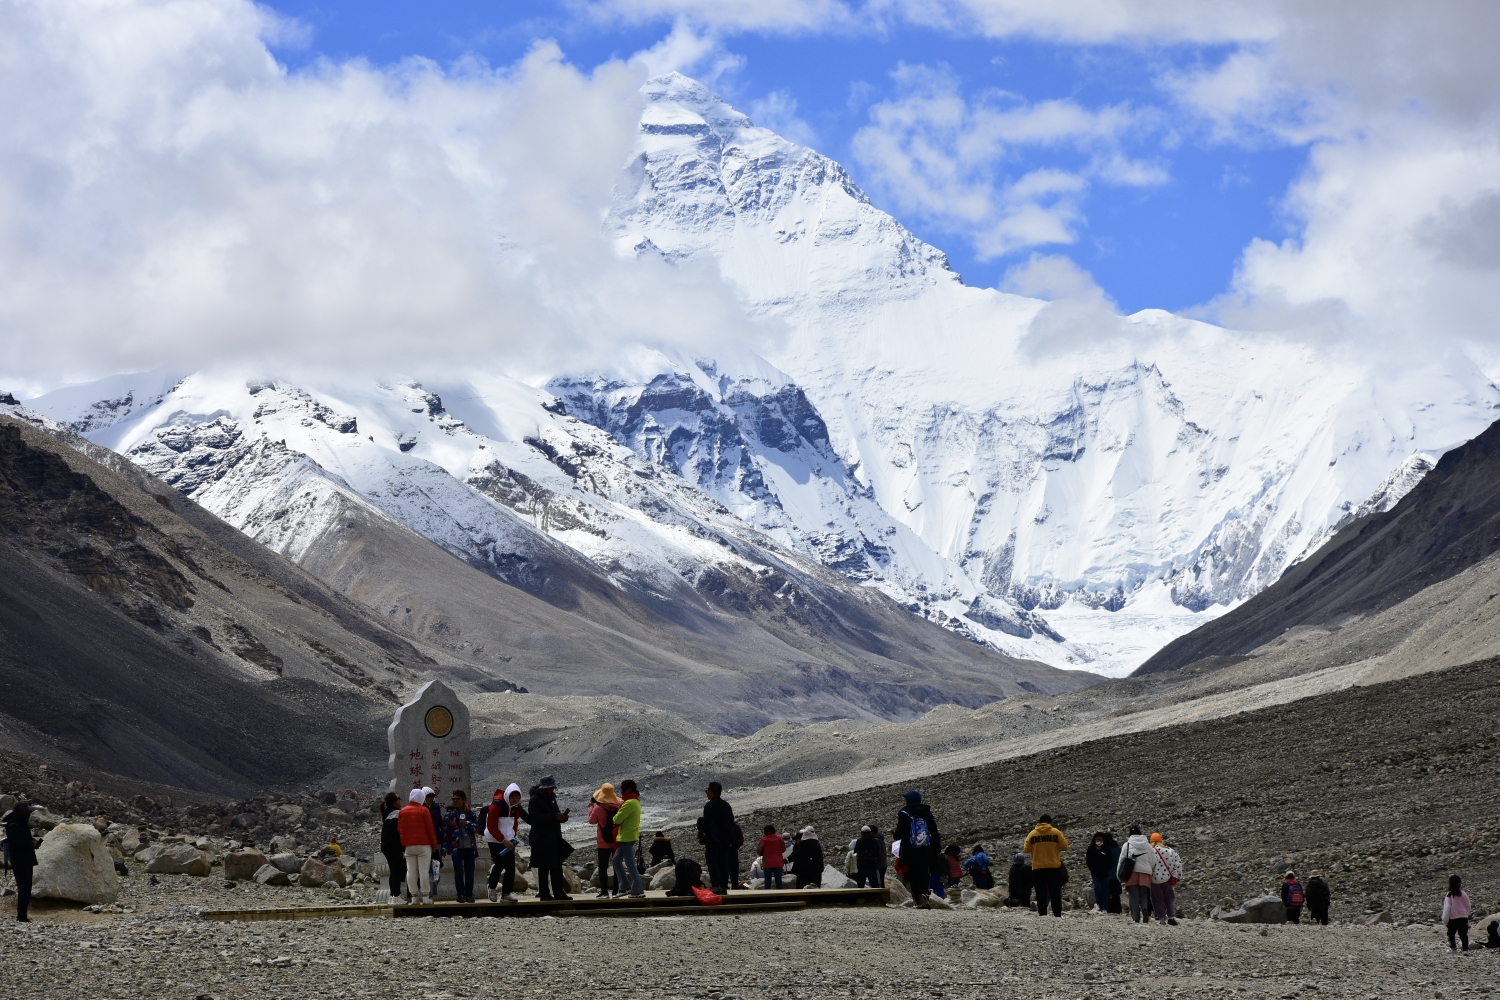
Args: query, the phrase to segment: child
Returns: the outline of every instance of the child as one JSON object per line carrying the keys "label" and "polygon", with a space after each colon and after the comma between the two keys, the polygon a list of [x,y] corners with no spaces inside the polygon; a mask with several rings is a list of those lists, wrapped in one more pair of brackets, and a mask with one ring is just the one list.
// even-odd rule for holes
{"label": "child", "polygon": [[1464,952],[1469,950],[1468,929],[1471,906],[1469,894],[1462,890],[1460,875],[1450,875],[1448,891],[1444,898],[1441,919],[1446,924],[1450,950],[1457,952],[1455,937],[1461,939]]}
{"label": "child", "polygon": [[955,844],[949,844],[943,853],[946,866],[946,888],[952,888],[960,883],[965,874],[965,870],[960,857],[960,848]]}
{"label": "child", "polygon": [[1305,890],[1293,871],[1287,871],[1281,890],[1281,898],[1286,910],[1286,921],[1295,924],[1299,924],[1302,910],[1305,903]]}
{"label": "child", "polygon": [[758,844],[758,852],[762,859],[762,866],[764,873],[764,887],[767,891],[772,888],[773,878],[777,889],[783,889],[782,879],[784,871],[785,839],[776,830],[773,825],[767,825],[764,829],[764,834]]}

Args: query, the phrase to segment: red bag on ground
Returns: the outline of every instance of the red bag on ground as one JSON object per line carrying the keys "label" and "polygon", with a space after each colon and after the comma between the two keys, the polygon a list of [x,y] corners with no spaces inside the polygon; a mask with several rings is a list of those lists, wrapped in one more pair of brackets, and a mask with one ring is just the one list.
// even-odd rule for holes
{"label": "red bag on ground", "polygon": [[710,889],[695,885],[692,889],[694,895],[702,906],[720,905],[723,901],[721,896],[715,893]]}

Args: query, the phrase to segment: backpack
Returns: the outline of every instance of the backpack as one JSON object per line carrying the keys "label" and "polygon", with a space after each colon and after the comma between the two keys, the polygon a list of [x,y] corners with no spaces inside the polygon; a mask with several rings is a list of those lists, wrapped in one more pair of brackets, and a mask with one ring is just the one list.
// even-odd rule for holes
{"label": "backpack", "polygon": [[909,814],[910,818],[910,826],[906,842],[910,846],[914,848],[925,848],[931,846],[932,842],[931,832],[928,824],[922,817]]}
{"label": "backpack", "polygon": [[1293,881],[1287,884],[1287,895],[1288,901],[1287,905],[1291,907],[1300,907],[1304,905],[1304,891],[1302,886],[1299,882]]}

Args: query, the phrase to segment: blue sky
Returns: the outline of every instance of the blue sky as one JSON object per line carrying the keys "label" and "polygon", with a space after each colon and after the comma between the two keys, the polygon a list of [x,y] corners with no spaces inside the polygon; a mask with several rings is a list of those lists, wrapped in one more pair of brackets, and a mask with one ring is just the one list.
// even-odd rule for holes
{"label": "blue sky", "polygon": [[[1225,45],[1077,44],[1020,38],[992,39],[908,24],[880,32],[721,31],[711,36],[712,53],[687,71],[707,80],[735,106],[844,163],[876,202],[944,251],[969,284],[994,285],[1033,253],[1066,255],[1091,274],[1125,313],[1148,307],[1182,310],[1205,302],[1227,291],[1242,251],[1255,237],[1279,242],[1290,234],[1282,205],[1288,186],[1307,162],[1307,145],[1267,135],[1224,137],[1178,113],[1161,81],[1172,74],[1220,64],[1233,50]],[[901,67],[920,67],[942,79],[944,92],[979,108],[1030,108],[1054,100],[1088,111],[1125,108],[1134,120],[1111,140],[1109,149],[1151,169],[1146,183],[1116,183],[1095,179],[1050,208],[1066,218],[1066,243],[1040,236],[986,248],[974,234],[985,221],[953,219],[903,196],[901,180],[885,176],[879,153],[856,155],[854,138],[872,125],[872,108],[900,102],[913,88],[897,79]],[[268,5],[306,27],[299,42],[273,49],[294,70],[320,60],[365,59],[380,67],[417,55],[445,65],[475,55],[498,67],[515,62],[539,39],[554,39],[573,63],[585,69],[653,47],[674,29],[669,18],[602,19],[547,3],[412,3],[393,0],[274,0]],[[1015,144],[973,169],[993,189],[1038,171],[1059,170],[1077,175],[1101,150],[1062,143]]]}

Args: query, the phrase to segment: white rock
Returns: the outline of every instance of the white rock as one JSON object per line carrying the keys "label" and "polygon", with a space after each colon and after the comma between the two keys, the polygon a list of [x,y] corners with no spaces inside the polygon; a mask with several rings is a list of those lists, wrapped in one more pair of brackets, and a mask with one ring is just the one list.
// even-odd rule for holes
{"label": "white rock", "polygon": [[825,866],[822,875],[822,888],[829,889],[843,889],[856,887],[856,883],[843,872],[830,866]]}
{"label": "white rock", "polygon": [[658,890],[671,889],[675,887],[675,868],[668,867],[657,872],[651,879],[648,887],[653,890]]}
{"label": "white rock", "polygon": [[104,845],[102,836],[92,824],[68,824],[55,825],[46,835],[38,852],[33,893],[38,898],[66,899],[87,904],[113,903],[118,899],[119,886],[112,856]]}

